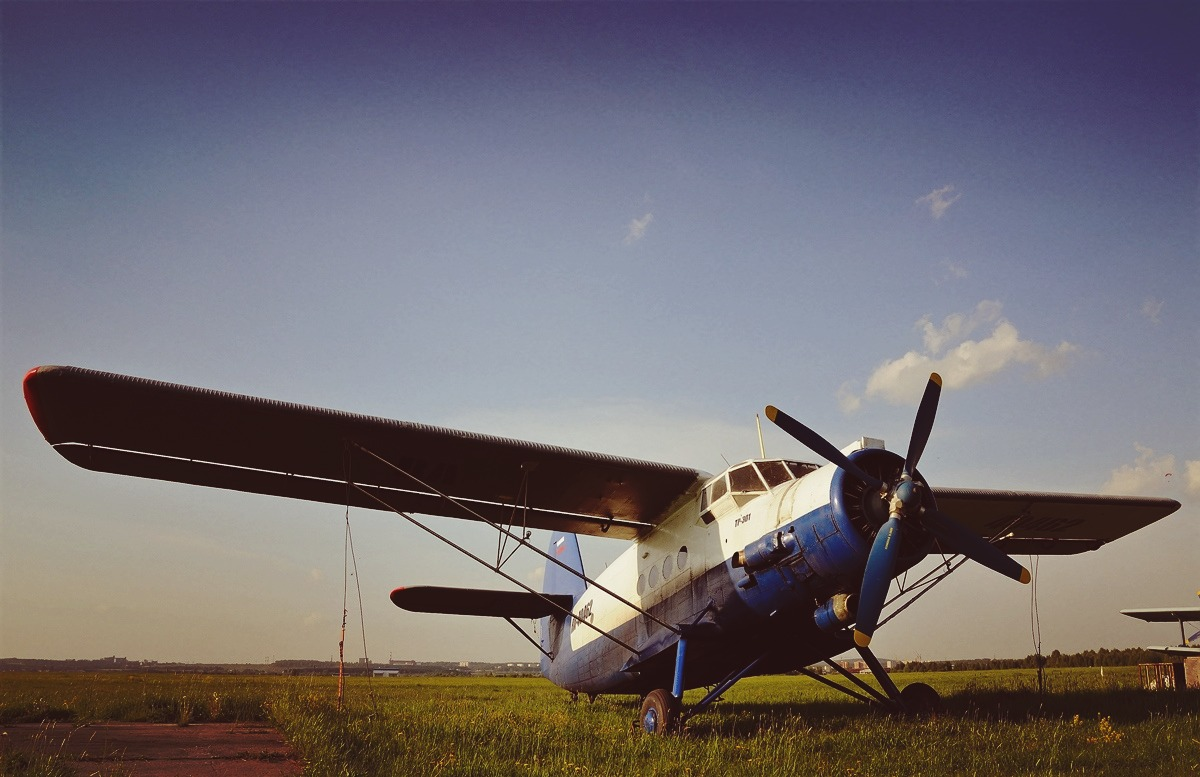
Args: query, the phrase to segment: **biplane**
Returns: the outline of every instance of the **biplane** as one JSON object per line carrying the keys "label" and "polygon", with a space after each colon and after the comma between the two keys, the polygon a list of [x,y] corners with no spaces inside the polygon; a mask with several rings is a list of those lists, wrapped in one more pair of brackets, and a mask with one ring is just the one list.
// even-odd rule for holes
{"label": "biplane", "polygon": [[[1169,646],[1149,646],[1147,650],[1163,653],[1170,656],[1189,658],[1200,657],[1200,631],[1187,637],[1185,623],[1200,621],[1200,607],[1192,606],[1178,607],[1135,609],[1122,609],[1121,614],[1148,622],[1173,622],[1178,624],[1180,632],[1180,644]],[[1196,593],[1200,597],[1200,590]]]}
{"label": "biplane", "polygon": [[[72,367],[48,366],[33,368],[23,380],[28,409],[45,439],[68,461],[91,470],[394,512],[452,544],[415,515],[445,516],[488,523],[505,539],[538,553],[547,564],[541,591],[460,546],[454,547],[489,567],[518,590],[487,590],[424,586],[397,588],[390,595],[396,605],[414,611],[505,618],[540,649],[542,674],[575,696],[632,693],[644,697],[638,724],[652,734],[676,730],[745,676],[798,670],[865,702],[916,713],[937,706],[937,694],[921,682],[898,688],[869,646],[876,629],[968,559],[1022,583],[1031,576],[1012,554],[1072,554],[1094,550],[1176,511],[1180,503],[1166,499],[933,487],[917,469],[936,416],[942,380],[934,373],[925,388],[905,456],[867,437],[842,450],[774,406],[765,410],[769,419],[828,463],[820,464],[782,458],[743,461],[714,476],[696,469],[305,406]],[[585,573],[577,538],[580,534],[627,541],[625,551],[599,575]],[[856,649],[873,674],[878,688],[830,660]],[[838,683],[807,668],[823,660],[844,676]],[[701,701],[682,709],[684,689],[709,687]],[[941,561],[921,577],[908,571],[932,554]],[[519,627],[518,619],[538,619],[537,640]],[[550,530],[549,546],[530,541],[533,529]]]}

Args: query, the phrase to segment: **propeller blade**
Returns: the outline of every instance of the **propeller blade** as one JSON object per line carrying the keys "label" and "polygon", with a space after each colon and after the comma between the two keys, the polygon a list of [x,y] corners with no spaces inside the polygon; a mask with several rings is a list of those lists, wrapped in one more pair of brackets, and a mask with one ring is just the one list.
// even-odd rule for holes
{"label": "propeller blade", "polygon": [[941,377],[936,372],[931,374],[917,412],[903,472],[911,476],[915,469],[929,438],[936,414],[942,383]]}
{"label": "propeller blade", "polygon": [[773,406],[766,406],[765,413],[771,421],[811,450],[828,461],[845,470],[874,489],[883,490],[885,483],[868,474],[852,462],[847,456],[818,434],[784,412]]}
{"label": "propeller blade", "polygon": [[1031,578],[1029,571],[1024,567],[977,534],[967,529],[949,516],[939,511],[926,511],[921,518],[923,524],[942,544],[945,549],[961,554],[1001,574],[1025,584],[1029,583]]}
{"label": "propeller blade", "polygon": [[899,554],[902,528],[898,514],[893,514],[879,530],[872,544],[865,569],[858,603],[854,641],[860,647],[867,647],[876,628],[892,580],[895,574],[895,565]]}

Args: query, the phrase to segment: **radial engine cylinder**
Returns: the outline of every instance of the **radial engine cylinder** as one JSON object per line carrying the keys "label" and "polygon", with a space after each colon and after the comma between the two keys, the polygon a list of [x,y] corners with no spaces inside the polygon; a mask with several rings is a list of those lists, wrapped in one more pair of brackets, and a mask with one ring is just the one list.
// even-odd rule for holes
{"label": "radial engine cylinder", "polygon": [[815,610],[814,615],[814,621],[821,630],[832,633],[843,629],[854,620],[856,614],[857,598],[855,594],[838,593]]}
{"label": "radial engine cylinder", "polygon": [[792,555],[798,548],[798,544],[793,533],[780,531],[768,535],[746,546],[742,551],[738,551],[734,556],[732,563],[734,567],[743,567],[750,571],[767,568],[785,557]]}

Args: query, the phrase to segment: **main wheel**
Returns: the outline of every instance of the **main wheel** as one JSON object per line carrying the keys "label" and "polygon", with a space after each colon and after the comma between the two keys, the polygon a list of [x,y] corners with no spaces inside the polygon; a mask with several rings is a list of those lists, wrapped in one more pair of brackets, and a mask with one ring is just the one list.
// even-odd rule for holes
{"label": "main wheel", "polygon": [[676,727],[679,709],[677,700],[665,689],[657,689],[646,695],[641,708],[640,723],[643,731],[650,734],[666,734],[674,731]]}
{"label": "main wheel", "polygon": [[900,693],[900,699],[905,711],[911,714],[921,716],[935,716],[941,711],[942,705],[940,696],[932,687],[924,683],[917,682],[907,685]]}

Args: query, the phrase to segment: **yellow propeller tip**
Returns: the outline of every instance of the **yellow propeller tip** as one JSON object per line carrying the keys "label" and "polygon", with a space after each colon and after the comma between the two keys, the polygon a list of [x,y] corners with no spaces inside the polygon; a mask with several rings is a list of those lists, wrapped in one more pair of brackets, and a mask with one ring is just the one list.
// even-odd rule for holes
{"label": "yellow propeller tip", "polygon": [[765,409],[765,413],[770,421],[774,422],[778,413],[778,409],[772,405],[768,405]]}
{"label": "yellow propeller tip", "polygon": [[865,648],[869,646],[871,640],[871,636],[855,629],[854,634],[854,641],[857,646]]}
{"label": "yellow propeller tip", "polygon": [[1031,581],[1031,574],[1028,569],[1022,568],[1020,578],[1020,582],[1023,584],[1029,584]]}
{"label": "yellow propeller tip", "polygon": [[940,375],[936,372],[930,374],[930,381],[934,383],[940,387],[943,381]]}

